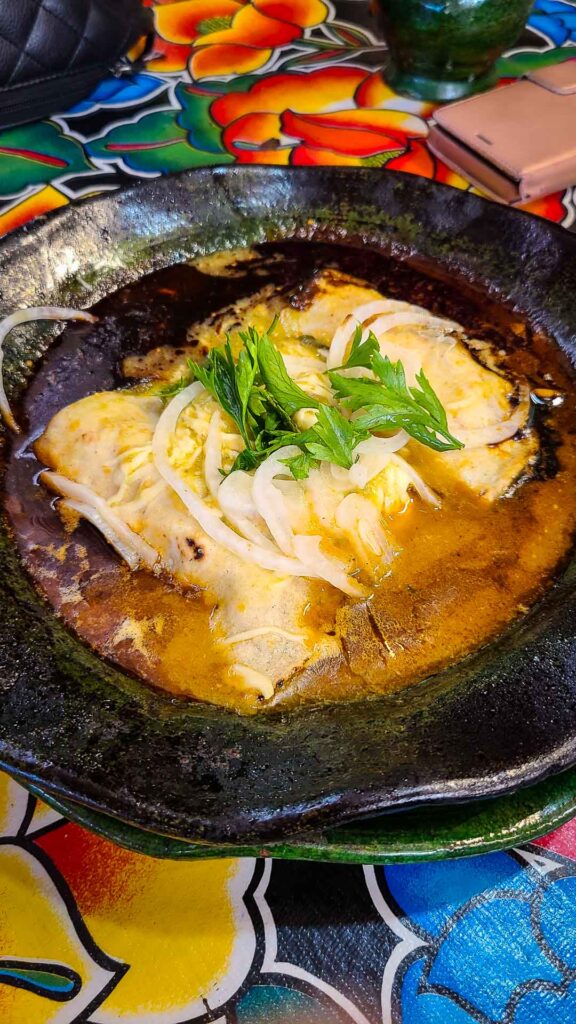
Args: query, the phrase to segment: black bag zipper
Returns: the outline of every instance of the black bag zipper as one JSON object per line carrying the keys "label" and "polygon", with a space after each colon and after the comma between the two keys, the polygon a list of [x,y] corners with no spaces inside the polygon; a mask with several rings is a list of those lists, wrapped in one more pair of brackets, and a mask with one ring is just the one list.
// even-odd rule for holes
{"label": "black bag zipper", "polygon": [[144,27],[141,34],[145,39],[143,53],[132,63],[126,56],[122,56],[112,63],[110,55],[106,61],[71,71],[69,70],[40,78],[14,86],[0,88],[0,130],[64,113],[89,95],[100,81],[111,75],[118,77],[137,71],[150,59],[153,41],[152,21],[146,34]]}
{"label": "black bag zipper", "polygon": [[66,72],[51,78],[44,78],[0,90],[0,127],[3,129],[65,112],[88,95],[102,78],[112,73],[110,67],[100,64],[70,72]]}

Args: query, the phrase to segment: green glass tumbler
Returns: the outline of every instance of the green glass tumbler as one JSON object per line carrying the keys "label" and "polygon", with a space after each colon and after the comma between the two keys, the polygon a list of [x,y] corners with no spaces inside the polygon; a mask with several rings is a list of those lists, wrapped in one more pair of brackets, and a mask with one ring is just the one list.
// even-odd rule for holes
{"label": "green glass tumbler", "polygon": [[384,74],[387,83],[397,92],[433,101],[445,101],[459,98],[486,89],[496,81],[495,60],[517,40],[528,18],[534,0],[376,0],[390,56],[390,63]]}

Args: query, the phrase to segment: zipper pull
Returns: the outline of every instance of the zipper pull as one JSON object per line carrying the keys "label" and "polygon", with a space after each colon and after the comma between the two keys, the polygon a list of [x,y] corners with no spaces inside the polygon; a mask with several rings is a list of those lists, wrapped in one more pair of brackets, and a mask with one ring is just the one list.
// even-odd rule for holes
{"label": "zipper pull", "polygon": [[115,78],[120,78],[129,73],[132,73],[135,69],[136,62],[133,63],[129,61],[127,57],[123,57],[108,69]]}

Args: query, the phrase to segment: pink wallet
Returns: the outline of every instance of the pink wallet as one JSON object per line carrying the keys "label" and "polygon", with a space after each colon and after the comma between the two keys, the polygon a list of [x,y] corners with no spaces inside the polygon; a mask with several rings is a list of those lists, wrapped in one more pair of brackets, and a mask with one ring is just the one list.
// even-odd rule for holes
{"label": "pink wallet", "polygon": [[430,149],[447,164],[493,198],[512,205],[520,205],[538,197],[566,187],[576,182],[576,58],[536,71],[519,81],[444,107],[435,112],[435,122],[428,139]]}

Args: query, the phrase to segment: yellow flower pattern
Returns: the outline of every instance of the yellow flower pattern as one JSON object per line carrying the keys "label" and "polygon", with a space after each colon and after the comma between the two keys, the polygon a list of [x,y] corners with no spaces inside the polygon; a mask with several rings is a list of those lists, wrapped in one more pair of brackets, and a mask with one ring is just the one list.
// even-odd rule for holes
{"label": "yellow flower pattern", "polygon": [[[252,877],[254,861],[228,860],[179,863],[157,860],[121,850],[115,856],[106,884],[98,894],[85,892],[77,898],[84,921],[98,944],[116,959],[130,966],[100,1009],[99,1018],[103,1024],[137,1024],[144,1019],[147,1024],[173,1024],[203,1016],[208,1008],[215,1009],[224,1004],[242,983],[251,965],[255,944],[254,928],[241,899]],[[95,856],[106,855],[110,844],[96,840]]]}
{"label": "yellow flower pattern", "polygon": [[98,1024],[175,1024],[200,1018],[224,1005],[242,985],[252,965],[256,944],[255,928],[243,899],[256,870],[253,859],[186,862],[162,861],[126,851],[63,820],[7,776],[0,773],[0,1019],[3,1024],[72,1024],[91,1007],[98,1006]]}

